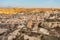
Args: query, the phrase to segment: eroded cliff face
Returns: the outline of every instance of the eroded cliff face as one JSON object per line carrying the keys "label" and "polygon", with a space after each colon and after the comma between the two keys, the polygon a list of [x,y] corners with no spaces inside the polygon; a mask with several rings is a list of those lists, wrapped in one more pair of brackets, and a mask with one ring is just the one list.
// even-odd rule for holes
{"label": "eroded cliff face", "polygon": [[0,40],[60,40],[60,11],[55,11],[50,13],[48,12],[24,12],[26,13],[22,12],[24,13],[10,14],[0,14]]}

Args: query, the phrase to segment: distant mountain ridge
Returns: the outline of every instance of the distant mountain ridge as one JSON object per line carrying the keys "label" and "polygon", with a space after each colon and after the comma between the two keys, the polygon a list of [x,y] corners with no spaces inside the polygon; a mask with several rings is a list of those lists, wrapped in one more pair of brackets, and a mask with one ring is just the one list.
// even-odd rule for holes
{"label": "distant mountain ridge", "polygon": [[0,8],[0,14],[14,14],[24,12],[36,12],[45,11],[43,12],[47,11],[49,12],[52,11],[59,10],[60,12],[60,8]]}

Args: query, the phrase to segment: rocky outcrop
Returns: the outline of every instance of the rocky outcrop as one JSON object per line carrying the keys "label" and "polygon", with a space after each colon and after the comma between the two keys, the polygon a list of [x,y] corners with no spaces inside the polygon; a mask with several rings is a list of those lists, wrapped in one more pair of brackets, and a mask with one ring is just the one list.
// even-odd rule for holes
{"label": "rocky outcrop", "polygon": [[[0,40],[60,40],[60,19],[58,18],[59,16],[58,17],[59,12],[57,13],[52,14],[54,13],[51,14],[50,12],[47,16],[47,13],[41,12],[43,13],[38,12],[34,13],[36,12],[30,14],[26,13],[22,13],[20,14],[21,13],[15,14],[0,14]],[[54,20],[54,21],[53,22],[53,20]]]}

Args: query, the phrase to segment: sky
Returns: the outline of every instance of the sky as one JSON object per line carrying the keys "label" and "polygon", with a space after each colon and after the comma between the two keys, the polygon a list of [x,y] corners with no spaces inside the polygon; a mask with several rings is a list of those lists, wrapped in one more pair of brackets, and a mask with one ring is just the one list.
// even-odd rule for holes
{"label": "sky", "polygon": [[60,0],[0,0],[0,7],[14,7],[27,8],[60,8]]}

